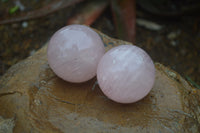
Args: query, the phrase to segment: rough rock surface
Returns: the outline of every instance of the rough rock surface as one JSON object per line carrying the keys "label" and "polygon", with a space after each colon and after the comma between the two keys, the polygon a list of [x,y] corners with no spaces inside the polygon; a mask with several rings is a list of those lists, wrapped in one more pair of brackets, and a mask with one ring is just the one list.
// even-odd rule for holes
{"label": "rough rock surface", "polygon": [[14,125],[15,127],[14,118],[9,119],[5,119],[0,116],[0,133],[12,133],[13,131]]}
{"label": "rough rock surface", "polygon": [[[200,90],[195,89],[178,74],[166,67],[158,63],[155,64],[156,68],[156,78],[154,86],[149,95],[139,102],[131,104],[120,104],[113,102],[105,97],[97,85],[94,87],[96,80],[95,78],[87,82],[79,84],[75,84],[66,82],[56,76],[49,67],[46,58],[46,45],[36,53],[36,54],[17,64],[10,68],[6,74],[0,79],[0,117],[5,120],[10,120],[11,125],[10,129],[17,133],[26,132],[38,133],[39,132],[68,132],[72,133],[83,132],[101,132],[105,133],[109,132],[153,132],[151,133],[191,132],[195,133],[200,131]],[[109,48],[122,44],[130,44],[130,43],[110,38],[99,32],[108,50]],[[0,131],[2,128],[2,122],[0,119]]]}

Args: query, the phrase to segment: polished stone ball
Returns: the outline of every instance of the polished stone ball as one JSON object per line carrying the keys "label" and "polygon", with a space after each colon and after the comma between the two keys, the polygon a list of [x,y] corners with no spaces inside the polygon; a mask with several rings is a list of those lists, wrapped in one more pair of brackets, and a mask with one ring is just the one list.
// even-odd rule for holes
{"label": "polished stone ball", "polygon": [[121,45],[110,50],[103,56],[99,63],[97,70],[97,79],[100,87],[103,92],[107,97],[116,102],[123,103],[132,103],[142,99],[143,98],[149,93],[153,86],[155,77],[155,69],[154,64],[152,60],[148,54],[145,51],[138,47],[131,45]]}
{"label": "polished stone ball", "polygon": [[96,75],[97,70],[97,66],[102,56],[104,55],[105,51],[104,45],[100,37],[95,31],[88,27],[83,25],[70,25],[65,27],[64,27],[59,30],[52,36],[48,45],[47,54],[48,61],[49,65],[56,75],[64,80],[71,82],[78,83],[90,80],[92,78]]}

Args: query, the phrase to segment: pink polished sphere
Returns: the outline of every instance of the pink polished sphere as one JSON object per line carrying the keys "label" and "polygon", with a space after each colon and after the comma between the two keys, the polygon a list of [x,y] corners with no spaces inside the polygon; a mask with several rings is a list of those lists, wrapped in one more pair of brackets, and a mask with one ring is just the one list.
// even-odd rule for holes
{"label": "pink polished sphere", "polygon": [[97,75],[98,83],[101,89],[106,96],[112,100],[121,103],[132,103],[137,101],[145,97],[150,91],[151,90],[154,83],[155,75],[155,70],[154,63],[146,52],[140,48],[132,45],[121,45],[110,50],[103,56],[98,65],[97,71]]}
{"label": "pink polished sphere", "polygon": [[56,75],[65,80],[71,82],[78,83],[86,81],[94,77],[96,74],[98,63],[103,55],[104,55],[105,51],[104,45],[99,35],[89,27],[81,25],[71,25],[62,28],[55,33],[50,40],[49,44],[48,45],[47,54],[48,62],[50,66],[55,73]]}

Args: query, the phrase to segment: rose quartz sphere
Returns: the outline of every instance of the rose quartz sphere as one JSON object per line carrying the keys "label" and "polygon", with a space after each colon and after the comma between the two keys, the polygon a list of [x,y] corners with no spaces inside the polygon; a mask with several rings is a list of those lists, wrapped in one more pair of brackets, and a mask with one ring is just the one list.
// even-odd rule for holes
{"label": "rose quartz sphere", "polygon": [[97,70],[97,75],[98,83],[101,89],[106,96],[112,100],[116,102],[123,103],[132,103],[137,101],[145,97],[150,91],[151,90],[154,83],[155,75],[155,70],[154,63],[146,52],[140,48],[132,45],[121,45],[110,50],[103,56],[99,63]]}
{"label": "rose quartz sphere", "polygon": [[89,27],[81,25],[70,25],[65,27],[64,27],[57,31],[52,37],[48,45],[47,54],[48,62],[50,66],[57,76],[58,76],[64,80],[71,82],[78,83],[83,82],[89,80],[95,76],[97,70],[97,66],[102,56],[104,55],[105,51],[104,45],[99,35]]}

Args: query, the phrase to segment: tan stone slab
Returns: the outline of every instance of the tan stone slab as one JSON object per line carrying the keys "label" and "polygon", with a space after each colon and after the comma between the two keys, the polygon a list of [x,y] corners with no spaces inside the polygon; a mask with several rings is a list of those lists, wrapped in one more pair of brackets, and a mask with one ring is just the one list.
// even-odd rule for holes
{"label": "tan stone slab", "polygon": [[[46,50],[47,46],[46,45],[37,52],[37,53],[23,61],[18,63],[9,69],[7,73],[0,79],[0,115],[5,119],[10,119],[14,120],[14,127],[13,131],[17,133],[28,132],[36,133],[41,132],[47,132],[49,133],[54,132],[78,133],[76,132],[87,133],[92,133],[96,132],[101,133],[116,133],[121,132],[125,133],[136,132],[144,133],[148,132],[152,133],[189,132],[198,132],[200,129],[200,91],[192,87],[177,73],[158,63],[155,64],[156,68],[156,78],[154,86],[149,95],[139,102],[131,104],[122,104],[116,103],[106,98],[97,85],[95,87],[96,78],[84,83],[79,84],[75,84],[64,81],[56,76],[49,67],[46,58]],[[106,46],[107,50],[115,46],[123,44],[131,44],[127,42],[113,39],[99,32]]]}

